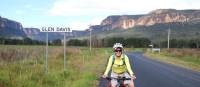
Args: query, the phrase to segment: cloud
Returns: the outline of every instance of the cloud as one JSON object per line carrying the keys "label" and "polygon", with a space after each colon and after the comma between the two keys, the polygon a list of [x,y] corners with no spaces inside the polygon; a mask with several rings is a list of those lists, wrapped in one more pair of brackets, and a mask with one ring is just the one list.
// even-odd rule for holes
{"label": "cloud", "polygon": [[23,7],[27,8],[31,8],[33,6],[29,4],[27,4]]}
{"label": "cloud", "polygon": [[72,27],[72,30],[82,30],[87,29],[89,25],[88,26],[89,23],[88,22],[80,21],[73,21],[75,22],[70,22],[69,25],[71,29]]}
{"label": "cloud", "polygon": [[[123,11],[123,9],[126,8],[126,10],[124,10],[125,11],[129,10],[129,11],[131,10],[127,8],[131,8],[130,4],[129,6],[128,4],[130,3],[124,3],[118,2],[121,0],[105,0],[107,1],[101,0],[72,0],[74,1],[66,0],[58,0],[60,1],[56,1],[53,6],[50,10],[49,12],[51,15],[60,16],[58,15],[65,16],[73,16],[90,15],[105,15],[103,14],[107,15],[109,12],[109,14],[120,13],[118,12]],[[124,7],[123,4],[126,4],[126,6]]]}
{"label": "cloud", "polygon": [[113,15],[122,15],[127,14],[131,15],[136,14],[145,14],[153,10],[158,9],[166,9],[170,8],[177,9],[199,9],[199,6],[200,0],[55,0],[53,6],[47,12],[48,15],[53,16],[65,16],[70,17],[74,16],[78,18],[83,17],[88,17],[90,21],[79,21],[78,19],[72,20],[74,21],[70,23],[70,27],[71,25],[74,30],[80,29],[84,29],[88,28],[88,25],[91,24],[95,25],[100,23],[106,16]]}
{"label": "cloud", "polygon": [[19,15],[23,14],[25,12],[21,10],[16,10],[15,13]]}
{"label": "cloud", "polygon": [[93,25],[99,25],[104,18],[98,17],[100,18],[95,18],[90,21],[90,24]]}
{"label": "cloud", "polygon": [[139,12],[146,13],[144,12],[149,12],[149,11],[161,8],[166,8],[185,9],[190,9],[195,8],[193,9],[198,9],[200,1],[196,0],[190,0],[188,3],[188,0],[56,0],[52,7],[49,11],[50,14],[56,16],[62,15],[63,16],[70,16],[91,15],[99,15],[118,14],[126,14],[138,12],[138,13],[136,14],[140,14]]}
{"label": "cloud", "polygon": [[94,25],[100,24],[100,23],[102,20],[102,18],[95,18],[89,21],[81,21],[75,20],[69,23],[68,24],[71,29],[72,27],[72,30],[85,30],[86,29],[91,25],[89,24]]}

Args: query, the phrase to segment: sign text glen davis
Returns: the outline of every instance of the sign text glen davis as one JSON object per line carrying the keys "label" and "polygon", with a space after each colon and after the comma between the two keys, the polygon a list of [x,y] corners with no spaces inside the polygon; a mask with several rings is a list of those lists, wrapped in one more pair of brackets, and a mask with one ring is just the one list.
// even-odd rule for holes
{"label": "sign text glen davis", "polygon": [[68,27],[41,27],[43,28],[39,30],[42,32],[71,32],[71,29]]}

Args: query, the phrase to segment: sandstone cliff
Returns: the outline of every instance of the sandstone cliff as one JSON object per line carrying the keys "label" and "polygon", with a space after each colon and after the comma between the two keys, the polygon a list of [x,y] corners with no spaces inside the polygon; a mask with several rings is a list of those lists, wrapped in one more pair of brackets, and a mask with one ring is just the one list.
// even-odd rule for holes
{"label": "sandstone cliff", "polygon": [[0,36],[3,37],[1,36],[8,37],[25,37],[26,36],[24,32],[23,33],[23,28],[21,24],[21,23],[8,19],[0,17]]}
{"label": "sandstone cliff", "polygon": [[121,15],[109,16],[105,19],[102,21],[100,26],[110,26],[108,27],[103,27],[103,29],[107,28],[107,30],[118,29],[126,29],[131,28],[137,26],[148,26],[161,23],[181,22],[185,22],[189,21],[198,20],[200,19],[200,10],[185,10],[167,9],[157,9],[147,14],[141,15]]}

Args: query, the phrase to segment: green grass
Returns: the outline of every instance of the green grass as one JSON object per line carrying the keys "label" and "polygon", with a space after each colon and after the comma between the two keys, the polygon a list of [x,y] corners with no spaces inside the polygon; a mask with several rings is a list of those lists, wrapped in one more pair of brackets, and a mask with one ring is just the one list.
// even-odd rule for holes
{"label": "green grass", "polygon": [[[163,62],[171,64],[185,68],[200,72],[200,58],[197,56],[192,56],[195,55],[200,55],[195,53],[197,52],[190,52],[194,54],[187,55],[189,54],[184,52],[186,51],[184,50],[187,50],[187,52],[191,49],[173,49],[173,51],[166,51],[165,49],[160,51],[162,52],[160,53],[155,53],[147,52],[146,51],[145,56],[148,56],[150,58]],[[193,51],[192,49],[191,51]]]}
{"label": "green grass", "polygon": [[[77,48],[75,47],[67,48],[67,62],[66,71],[63,70],[63,50],[62,46],[53,46],[49,47],[48,73],[45,74],[44,68],[45,66],[44,64],[45,58],[44,54],[45,46],[16,46],[12,45],[12,46],[8,45],[10,46],[0,46],[1,49],[0,54],[0,87],[96,87],[98,84],[98,79],[104,71],[107,59],[112,51],[111,48],[93,48],[90,54],[89,49],[85,47]],[[3,58],[2,54],[9,54],[10,50],[14,50],[13,55],[12,61]],[[21,55],[27,55],[25,56],[19,56]],[[16,59],[14,58],[18,58],[18,60]],[[22,57],[24,58],[19,58]]]}

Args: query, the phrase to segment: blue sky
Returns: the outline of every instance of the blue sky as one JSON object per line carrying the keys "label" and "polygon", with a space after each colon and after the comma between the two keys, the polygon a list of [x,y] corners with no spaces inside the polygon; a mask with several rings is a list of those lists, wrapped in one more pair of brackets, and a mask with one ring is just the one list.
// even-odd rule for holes
{"label": "blue sky", "polygon": [[158,9],[165,9],[169,8],[180,9],[200,9],[199,6],[200,0],[2,0],[0,4],[0,16],[20,22],[21,22],[24,27],[33,27],[40,28],[44,26],[54,26],[59,27],[63,26],[66,27],[70,27],[74,30],[83,30],[87,28],[90,24],[94,25],[99,24],[105,18],[110,15],[123,15],[127,14],[131,15],[138,14],[145,14],[153,10]]}

